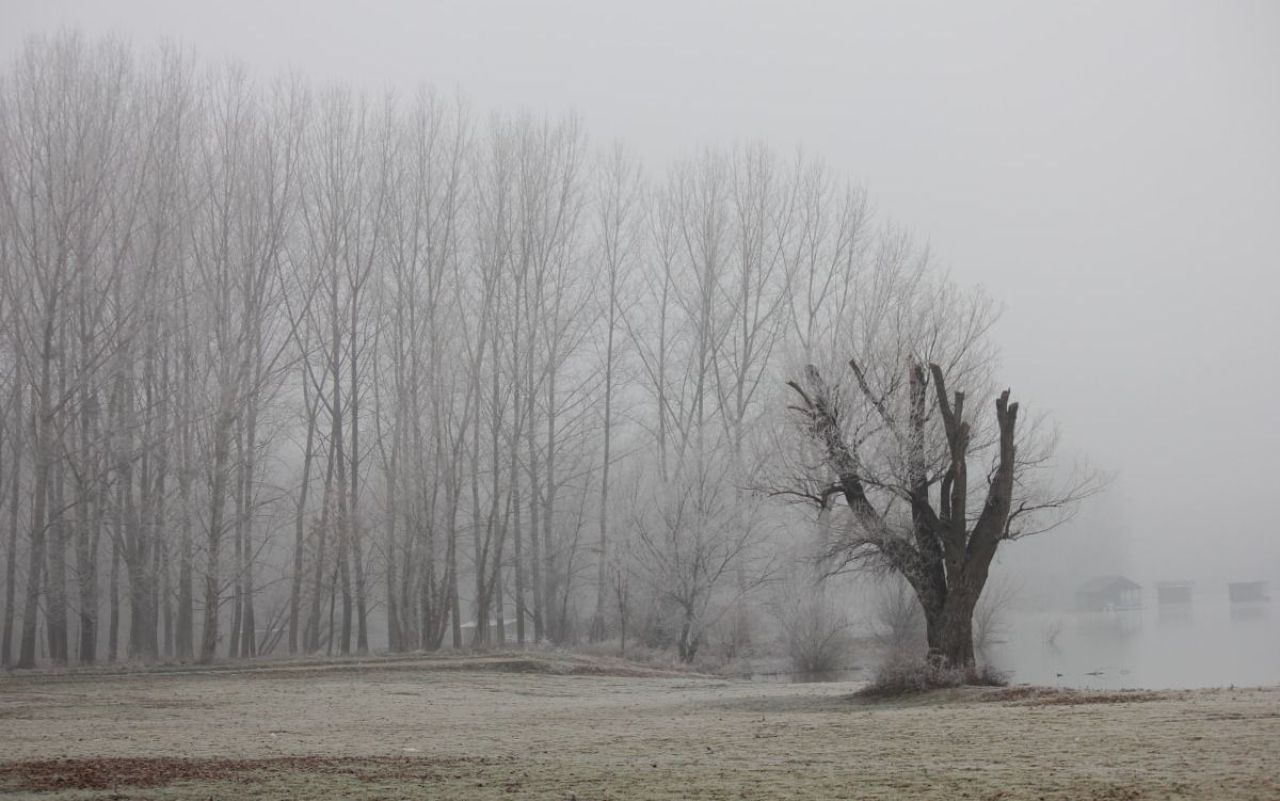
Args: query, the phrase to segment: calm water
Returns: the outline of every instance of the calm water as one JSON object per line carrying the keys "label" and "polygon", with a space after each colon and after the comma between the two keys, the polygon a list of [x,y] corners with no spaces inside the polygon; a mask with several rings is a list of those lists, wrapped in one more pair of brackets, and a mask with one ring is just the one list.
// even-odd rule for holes
{"label": "calm water", "polygon": [[1012,682],[1066,687],[1163,689],[1280,684],[1280,611],[1268,604],[1230,605],[1225,596],[1197,597],[1192,605],[1159,607],[1154,604],[1142,610],[1101,613],[1010,614],[1001,642],[990,650],[991,661],[1000,669],[1012,671]]}

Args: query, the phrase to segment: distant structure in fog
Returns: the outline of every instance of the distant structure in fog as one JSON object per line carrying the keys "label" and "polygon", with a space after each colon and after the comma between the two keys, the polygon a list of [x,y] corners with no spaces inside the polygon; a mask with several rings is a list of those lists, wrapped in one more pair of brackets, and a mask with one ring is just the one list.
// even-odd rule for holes
{"label": "distant structure in fog", "polygon": [[1170,605],[1188,604],[1192,603],[1192,595],[1193,585],[1191,581],[1166,581],[1158,582],[1156,586],[1158,604],[1163,606]]}
{"label": "distant structure in fog", "polygon": [[1079,611],[1116,611],[1138,609],[1142,608],[1141,585],[1123,576],[1114,575],[1090,578],[1076,590],[1076,606]]}
{"label": "distant structure in fog", "polygon": [[1248,582],[1236,582],[1228,583],[1228,591],[1230,602],[1234,604],[1241,603],[1248,603],[1269,602],[1268,581],[1250,581]]}

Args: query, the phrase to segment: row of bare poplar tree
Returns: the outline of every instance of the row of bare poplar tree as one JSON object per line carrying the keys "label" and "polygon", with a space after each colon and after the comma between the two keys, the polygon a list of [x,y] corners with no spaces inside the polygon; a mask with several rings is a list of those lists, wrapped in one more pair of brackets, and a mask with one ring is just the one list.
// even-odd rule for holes
{"label": "row of bare poplar tree", "polygon": [[624,147],[592,148],[576,120],[471,112],[465,103],[424,90],[410,97],[375,96],[288,79],[262,82],[236,66],[209,67],[177,47],[141,54],[124,44],[67,33],[32,40],[0,77],[0,520],[4,616],[0,660],[7,665],[359,651],[625,637],[629,611],[651,620],[683,658],[693,659],[710,626],[765,577],[787,535],[755,489],[780,434],[782,379],[788,367],[840,351],[841,324],[858,302],[890,308],[898,290],[922,282],[928,258],[887,226],[872,225],[862,192],[804,156],[781,157],[761,147],[703,151],[659,173],[646,172]]}

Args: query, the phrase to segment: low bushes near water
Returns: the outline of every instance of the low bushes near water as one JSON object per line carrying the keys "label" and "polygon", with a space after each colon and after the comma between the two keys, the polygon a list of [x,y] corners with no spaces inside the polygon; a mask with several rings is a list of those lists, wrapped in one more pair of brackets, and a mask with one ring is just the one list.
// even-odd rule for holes
{"label": "low bushes near water", "polygon": [[1008,676],[990,665],[959,667],[946,666],[927,659],[912,659],[892,655],[881,663],[867,686],[858,691],[857,696],[865,698],[888,698],[942,689],[969,686],[985,686],[1002,687],[1008,684]]}

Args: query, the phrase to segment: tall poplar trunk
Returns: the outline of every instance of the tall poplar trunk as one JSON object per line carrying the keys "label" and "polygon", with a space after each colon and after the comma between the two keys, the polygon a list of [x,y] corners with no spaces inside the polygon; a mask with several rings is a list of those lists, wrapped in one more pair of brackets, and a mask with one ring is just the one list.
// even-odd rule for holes
{"label": "tall poplar trunk", "polygon": [[[67,545],[64,459],[57,459],[52,465],[49,492],[50,518],[48,524],[48,553],[49,561],[46,577],[46,631],[50,661],[56,665],[66,665],[68,658],[68,614],[66,598],[67,583],[66,560]],[[60,325],[58,337],[58,375],[57,398],[67,398],[67,363],[64,356],[67,346],[66,325]],[[51,437],[51,446],[61,451],[65,445],[64,432],[60,431]]]}
{"label": "tall poplar trunk", "polygon": [[98,610],[98,580],[97,569],[100,534],[100,527],[95,492],[91,490],[80,501],[82,508],[78,520],[76,543],[76,569],[78,576],[79,602],[79,635],[78,662],[83,665],[91,665],[96,661]]}
{"label": "tall poplar trunk", "polygon": [[47,615],[46,630],[48,641],[50,661],[56,665],[67,665],[69,647],[66,593],[67,578],[66,563],[67,538],[66,533],[66,517],[61,510],[65,509],[65,473],[61,460],[53,467],[53,479],[50,489],[50,504],[54,512],[49,524],[49,563],[47,575]]}
{"label": "tall poplar trunk", "polygon": [[308,369],[303,365],[303,399],[307,417],[307,431],[304,449],[302,472],[298,502],[296,510],[289,613],[289,653],[294,654],[298,652],[303,570],[303,557],[305,541],[305,527],[307,504],[316,427],[316,408],[309,399],[310,383],[306,374]]}
{"label": "tall poplar trunk", "polygon": [[257,656],[256,621],[254,602],[254,560],[253,525],[255,514],[254,491],[256,468],[256,448],[258,405],[254,398],[248,407],[245,434],[245,445],[241,488],[242,537],[242,561],[240,567],[242,579],[241,641],[239,651],[241,657]]}
{"label": "tall poplar trunk", "polygon": [[[358,291],[353,288],[351,300],[351,320],[350,389],[348,400],[351,418],[351,448],[350,505],[347,529],[349,533],[355,582],[356,622],[356,651],[362,654],[368,652],[367,611],[367,602],[362,543],[363,530],[359,514],[359,485],[360,473],[358,355]],[[349,607],[349,601],[344,598],[345,605]]]}
{"label": "tall poplar trunk", "polygon": [[328,452],[320,517],[316,530],[317,541],[307,628],[304,638],[304,650],[308,653],[317,652],[320,647],[321,616],[327,544],[327,534],[332,515],[331,511],[333,503],[333,480],[335,465],[337,444],[331,437]]}
{"label": "tall poplar trunk", "polygon": [[[78,449],[80,461],[77,494],[78,508],[75,540],[79,598],[79,634],[78,663],[91,666],[96,660],[99,610],[98,591],[98,567],[101,526],[101,493],[102,481],[97,474],[101,468],[93,451],[93,440],[96,434],[97,395],[89,389],[87,379],[90,342],[82,338],[81,345],[79,437]],[[82,329],[88,328],[82,322]]]}
{"label": "tall poplar trunk", "polygon": [[118,533],[111,539],[111,565],[109,579],[109,605],[108,662],[113,663],[118,662],[119,650],[120,597],[119,588],[119,567],[120,557],[119,534],[120,526],[118,521],[121,514],[117,505],[116,517],[117,521],[116,529]]}
{"label": "tall poplar trunk", "polygon": [[245,463],[243,422],[237,424],[235,433],[236,465],[236,476],[233,493],[235,509],[233,520],[232,598],[231,621],[228,643],[228,656],[233,659],[240,657],[242,616],[243,612],[243,572],[242,567],[244,560],[243,526],[247,515],[245,508],[246,498],[244,493],[245,485],[243,472]]}
{"label": "tall poplar trunk", "polygon": [[[181,660],[191,660],[194,656],[194,523],[195,507],[192,496],[192,484],[196,472],[192,424],[190,418],[180,418],[177,434],[181,462],[178,475],[181,520],[179,526],[177,603],[175,627],[175,641],[176,657]],[[181,388],[178,396],[184,408],[189,408],[192,401],[189,391],[191,380],[190,372],[192,359],[187,343],[183,342],[183,350]]]}
{"label": "tall poplar trunk", "polygon": [[[331,436],[335,446],[336,492],[337,508],[336,522],[337,534],[337,564],[342,593],[342,608],[340,654],[349,654],[351,649],[352,607],[350,565],[350,519],[348,513],[348,487],[346,473],[347,461],[344,444],[343,417],[341,401],[341,375],[338,368],[335,344],[335,357],[333,367],[334,388],[332,402],[332,421]],[[337,332],[335,326],[335,343]]]}
{"label": "tall poplar trunk", "polygon": [[548,390],[545,492],[543,496],[544,504],[542,512],[544,569],[543,576],[545,583],[543,598],[544,629],[551,640],[558,644],[564,642],[567,635],[566,622],[556,609],[556,600],[559,596],[562,579],[556,559],[557,555],[553,540],[554,507],[557,489],[555,473],[556,436],[556,382],[555,353],[553,348],[549,362]]}
{"label": "tall poplar trunk", "polygon": [[533,609],[534,639],[535,643],[541,643],[546,635],[545,628],[544,610],[547,602],[543,580],[543,570],[540,541],[539,511],[541,502],[539,478],[538,459],[535,445],[534,422],[534,394],[531,387],[528,397],[525,425],[528,454],[530,528],[529,533],[531,580],[533,587]]}
{"label": "tall poplar trunk", "polygon": [[53,416],[51,403],[54,320],[56,296],[46,311],[42,353],[40,383],[36,399],[38,410],[36,414],[34,483],[31,537],[19,661],[18,668],[34,668],[36,663],[37,629],[45,555],[49,487],[53,444],[52,437]]}
{"label": "tall poplar trunk", "polygon": [[200,663],[211,663],[216,657],[216,651],[219,638],[219,609],[221,600],[220,571],[220,548],[222,540],[230,456],[230,440],[235,419],[234,413],[228,408],[232,389],[226,386],[223,390],[224,395],[215,421],[211,492],[206,564],[203,630],[200,657]]}
{"label": "tall poplar trunk", "polygon": [[510,501],[512,509],[512,530],[514,554],[515,607],[516,621],[516,639],[519,646],[523,647],[526,642],[526,614],[525,558],[523,551],[523,541],[521,529],[521,506],[520,481],[518,460],[519,430],[513,432],[510,463]]}
{"label": "tall poplar trunk", "polygon": [[600,642],[606,635],[605,615],[607,574],[608,542],[609,478],[611,454],[612,405],[614,341],[614,321],[616,306],[616,270],[610,269],[610,296],[606,342],[606,354],[603,420],[603,460],[601,474],[596,600],[595,609],[588,637],[593,642]]}
{"label": "tall poplar trunk", "polygon": [[23,425],[23,386],[15,375],[13,398],[9,407],[14,420],[11,450],[11,474],[9,478],[8,519],[9,532],[5,573],[5,609],[2,628],[0,632],[0,666],[6,667],[12,664],[12,643],[15,615],[19,526],[20,478],[24,438],[20,435]]}

